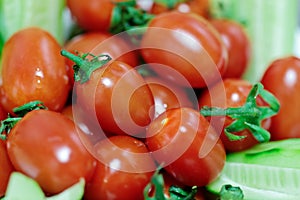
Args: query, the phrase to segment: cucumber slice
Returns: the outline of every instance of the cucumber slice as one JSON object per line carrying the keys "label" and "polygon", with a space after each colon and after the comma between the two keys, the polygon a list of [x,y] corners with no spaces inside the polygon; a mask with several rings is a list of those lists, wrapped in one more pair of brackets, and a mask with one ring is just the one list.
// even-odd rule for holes
{"label": "cucumber slice", "polygon": [[288,139],[280,141],[264,143],[258,145],[248,150],[241,152],[228,154],[225,166],[220,176],[213,182],[207,186],[208,191],[218,194],[223,185],[228,184],[239,187],[243,190],[245,200],[291,200],[299,199],[300,191],[300,139]]}
{"label": "cucumber slice", "polygon": [[65,8],[65,0],[45,0],[41,1],[33,0],[0,0],[0,34],[2,38],[6,41],[13,33],[23,28],[30,26],[37,26],[42,28],[46,30],[52,34],[56,38],[58,42],[62,44],[64,36],[63,33],[63,12]]}

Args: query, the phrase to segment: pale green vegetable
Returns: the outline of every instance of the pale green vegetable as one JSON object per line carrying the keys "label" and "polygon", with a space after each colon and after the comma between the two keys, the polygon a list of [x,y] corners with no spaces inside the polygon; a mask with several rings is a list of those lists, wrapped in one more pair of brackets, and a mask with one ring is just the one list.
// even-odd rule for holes
{"label": "pale green vegetable", "polygon": [[241,152],[228,154],[225,166],[219,178],[206,187],[210,192],[218,194],[220,191],[223,185],[230,184],[241,188],[244,194],[244,200],[295,200],[299,199],[300,191],[300,139],[287,139],[285,140],[268,142],[266,143],[261,143],[250,149]]}
{"label": "pale green vegetable", "polygon": [[56,38],[58,42],[62,44],[64,37],[64,28],[63,15],[66,3],[65,0],[0,0],[0,37],[5,42],[12,34],[21,29],[30,26],[37,26],[42,28],[46,30],[52,34]]}
{"label": "pale green vegetable", "polygon": [[41,188],[38,184],[37,182],[21,173],[17,172],[13,172],[10,177],[7,189],[5,195],[6,196],[0,199],[3,200],[78,200],[82,199],[83,194],[84,192],[84,188],[85,182],[83,178],[77,183],[60,193],[56,195],[50,197],[46,197]]}
{"label": "pale green vegetable", "polygon": [[239,22],[244,25],[250,39],[252,51],[251,52],[251,60],[247,69],[244,75],[245,79],[253,83],[259,81],[268,66],[274,59],[293,54],[294,50],[295,37],[297,25],[298,0],[211,0],[211,12],[213,17],[218,18],[228,18]]}

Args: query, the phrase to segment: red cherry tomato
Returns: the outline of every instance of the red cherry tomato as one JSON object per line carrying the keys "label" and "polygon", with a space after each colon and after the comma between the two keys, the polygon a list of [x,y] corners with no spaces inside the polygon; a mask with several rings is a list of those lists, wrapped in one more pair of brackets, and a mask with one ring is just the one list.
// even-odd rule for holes
{"label": "red cherry tomato", "polygon": [[180,87],[170,83],[167,81],[163,80],[159,77],[151,76],[147,76],[146,75],[145,80],[149,86],[153,95],[155,104],[155,116],[157,116],[162,113],[171,108],[187,107],[194,108],[196,109],[198,105],[197,104],[197,100],[196,95],[193,90],[189,90],[186,88]]}
{"label": "red cherry tomato", "polygon": [[6,146],[6,142],[0,139],[0,197],[1,197],[5,194],[6,190],[10,175],[14,170],[14,169],[8,156]]}
{"label": "red cherry tomato", "polygon": [[130,136],[122,136],[114,136],[100,141],[95,148],[101,158],[98,162],[93,178],[90,182],[87,183],[84,198],[86,200],[93,200],[97,199],[106,200],[110,199],[135,200],[143,200],[143,191],[146,185],[149,183],[153,173],[156,168],[154,161],[150,155],[144,143]]}
{"label": "red cherry tomato", "polygon": [[[248,95],[252,87],[251,83],[245,80],[239,79],[233,79],[227,78],[220,82],[215,85],[208,90],[204,91],[199,97],[199,107],[202,108],[203,106],[227,108],[230,107],[239,107],[245,104]],[[228,139],[224,132],[223,128],[222,129],[220,137],[223,143],[226,150],[230,152],[234,152],[244,150],[249,148],[253,146],[258,143],[258,142],[251,133],[250,131],[246,130],[235,133],[234,134],[242,136],[247,136],[244,138],[239,140],[233,141]],[[232,123],[234,121],[229,117],[213,117],[214,122],[213,123],[214,127],[225,127]],[[270,119],[268,119],[263,121],[263,127],[267,130],[270,126]],[[263,105],[262,100],[258,98],[258,104]],[[223,98],[220,94],[224,94]],[[207,119],[212,119],[211,117]]]}
{"label": "red cherry tomato", "polygon": [[[65,44],[65,49],[70,52],[74,53],[78,52],[79,54],[90,53],[92,52],[94,55],[105,54],[109,55],[113,60],[117,60],[122,61],[134,67],[138,65],[139,61],[136,52],[131,49],[130,44],[126,40],[121,37],[118,37],[118,35],[112,36],[114,35],[104,32],[87,32],[76,36],[70,40]],[[73,86],[74,81],[73,80],[74,73],[72,68],[74,64],[74,62],[68,59],[66,59],[67,64],[69,68],[69,76]]]}
{"label": "red cherry tomato", "polygon": [[[158,15],[151,20],[141,42],[141,52],[142,56],[147,63],[156,63],[172,68],[186,78],[193,88],[205,87],[214,82],[220,80],[226,69],[227,51],[219,34],[213,26],[204,18],[190,13],[183,13],[172,11],[174,12],[168,12]],[[160,70],[156,70],[157,73],[164,75],[163,66],[162,66]],[[177,78],[171,76],[174,74],[168,74],[167,78],[177,80]],[[181,84],[178,80],[176,83]]]}
{"label": "red cherry tomato", "polygon": [[8,40],[4,46],[2,56],[2,89],[1,94],[3,98],[1,103],[7,111],[13,114],[12,109],[34,100],[41,100],[50,110],[59,111],[64,107],[70,90],[67,70],[64,59],[60,54],[61,47],[53,37],[47,32],[41,29],[33,27],[30,27],[25,29],[21,30],[16,33]]}
{"label": "red cherry tomato", "polygon": [[286,56],[288,57],[279,58],[275,60],[269,65],[262,78],[261,81],[265,88],[274,94],[280,103],[280,110],[276,116],[272,117],[272,121],[270,129],[271,136],[271,140],[278,140],[290,138],[300,138],[300,128],[299,123],[300,119],[300,115],[299,111],[300,107],[300,66],[300,59],[294,56]]}
{"label": "red cherry tomato", "polygon": [[128,0],[90,0],[85,1],[79,0],[67,0],[67,5],[76,23],[82,28],[89,31],[97,31],[101,30],[104,31],[108,31],[110,27],[111,23],[111,19],[113,14],[113,10],[115,6],[114,3],[117,2],[124,2]]}
{"label": "red cherry tomato", "polygon": [[224,75],[225,78],[241,78],[246,69],[248,65],[250,57],[250,42],[247,34],[245,31],[244,27],[240,24],[232,20],[226,19],[213,19],[209,22],[217,29],[221,35],[225,45],[228,50],[228,58],[227,69]]}
{"label": "red cherry tomato", "polygon": [[159,164],[163,165],[164,169],[178,181],[187,186],[202,186],[206,185],[218,177],[225,163],[226,154],[222,143],[215,131],[209,124],[207,120],[197,111],[190,108],[176,108],[168,110],[153,120],[148,129],[147,132],[146,144],[156,160]]}
{"label": "red cherry tomato", "polygon": [[168,5],[165,5],[160,3],[154,2],[149,12],[155,14],[160,14],[164,12],[167,12],[171,10],[177,10],[180,12],[186,13],[191,12],[195,13],[206,18],[209,18],[209,0],[186,0],[184,1],[180,0],[172,7],[168,7]]}
{"label": "red cherry tomato", "polygon": [[85,178],[86,182],[91,178],[95,167],[96,161],[86,149],[79,138],[80,129],[76,128],[74,122],[60,113],[47,110],[34,110],[26,114],[13,128],[8,135],[7,144],[7,149],[9,157],[15,169],[36,180],[45,192],[50,194],[54,194],[62,191],[74,184],[78,182],[80,178]]}
{"label": "red cherry tomato", "polygon": [[154,100],[150,89],[143,78],[134,68],[127,64],[119,61],[113,61],[99,68],[92,73],[90,78],[86,83],[75,82],[75,93],[78,104],[85,111],[87,116],[96,116],[100,126],[106,133],[136,135],[144,132],[146,127],[150,123],[154,113],[153,107],[154,105]]}

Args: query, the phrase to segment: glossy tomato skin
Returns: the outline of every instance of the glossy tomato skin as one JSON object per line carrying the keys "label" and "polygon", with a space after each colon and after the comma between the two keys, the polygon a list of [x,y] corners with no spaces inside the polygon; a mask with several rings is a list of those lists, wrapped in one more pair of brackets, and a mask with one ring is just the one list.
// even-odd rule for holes
{"label": "glossy tomato skin", "polygon": [[286,56],[288,57],[279,58],[275,60],[269,65],[262,78],[261,81],[265,88],[275,95],[278,100],[280,104],[280,109],[277,115],[272,118],[272,123],[270,128],[271,136],[271,140],[278,140],[290,138],[300,138],[300,127],[299,125],[300,115],[299,111],[300,107],[300,83],[299,79],[300,73],[300,58],[293,56]]}
{"label": "glossy tomato skin", "polygon": [[[141,42],[141,54],[146,63],[158,63],[172,68],[186,78],[192,87],[197,88],[203,88],[221,79],[227,67],[227,51],[220,35],[212,25],[204,18],[192,13],[182,13],[174,11],[160,14],[151,20]],[[166,78],[177,80],[177,77],[170,77],[173,75],[169,73]],[[162,74],[165,72],[155,70],[158,74]]]}
{"label": "glossy tomato skin", "polygon": [[16,33],[8,40],[4,46],[2,57],[2,81],[1,94],[3,98],[1,103],[8,112],[13,113],[12,109],[34,100],[41,100],[50,110],[59,111],[64,107],[70,90],[67,70],[64,59],[60,54],[61,47],[53,37],[47,32],[39,28],[30,27],[25,29],[21,30]]}
{"label": "glossy tomato skin", "polygon": [[[143,200],[143,191],[146,185],[149,183],[154,171],[156,168],[154,161],[150,155],[144,143],[130,136],[122,136],[118,135],[103,140],[98,143],[96,148],[102,160],[98,160],[96,169],[92,180],[87,183],[84,196],[84,200],[99,200],[97,199],[106,200]],[[143,157],[141,161],[135,154],[141,155]]]}
{"label": "glossy tomato skin", "polygon": [[8,155],[15,169],[36,180],[45,192],[51,194],[55,194],[60,192],[78,182],[80,178],[85,178],[86,181],[89,181],[94,171],[95,167],[96,161],[86,149],[79,138],[79,129],[76,128],[72,120],[57,112],[46,110],[35,110],[26,114],[14,127],[8,135],[7,146]]}
{"label": "glossy tomato skin", "polygon": [[114,5],[112,1],[102,0],[89,0],[85,1],[77,0],[67,0],[67,5],[71,13],[71,14],[78,25],[82,28],[89,31],[94,30],[100,30],[105,31],[109,30],[111,21],[112,11],[114,7]]}
{"label": "glossy tomato skin", "polygon": [[2,197],[5,193],[9,179],[10,175],[14,170],[14,169],[8,156],[6,146],[6,141],[0,140],[0,197]]}
{"label": "glossy tomato skin", "polygon": [[228,51],[228,58],[227,69],[224,75],[224,78],[241,78],[247,67],[249,63],[250,55],[250,50],[251,50],[249,38],[243,26],[235,21],[227,19],[213,19],[209,22],[216,28],[221,35],[223,41]]}
{"label": "glossy tomato skin", "polygon": [[[252,87],[252,84],[246,80],[230,78],[226,78],[221,82],[218,83],[208,90],[202,93],[199,97],[199,107],[200,109],[204,106],[227,108],[230,107],[238,107],[243,106],[250,91]],[[220,137],[224,145],[225,149],[229,152],[235,152],[247,149],[259,143],[248,130],[242,131],[234,134],[247,137],[240,140],[234,141],[229,140],[224,132],[224,128],[234,121],[229,117],[213,117],[213,125],[216,129],[221,130]],[[265,119],[262,124],[265,129],[270,129],[270,119]],[[257,99],[258,105],[264,105],[263,101],[259,98]]]}
{"label": "glossy tomato skin", "polygon": [[145,80],[149,86],[154,98],[155,106],[155,117],[156,117],[163,112],[164,112],[168,109],[173,108],[186,107],[193,108],[197,109],[197,100],[196,95],[193,91],[183,87],[177,86],[165,80],[162,80],[162,78],[154,76],[146,76]]}
{"label": "glossy tomato skin", "polygon": [[127,134],[134,135],[143,133],[150,122],[154,114],[153,108],[154,102],[153,96],[149,87],[143,78],[132,66],[120,61],[112,61],[94,71],[88,81],[82,84],[80,82],[76,82],[75,88],[76,92],[77,103],[86,113],[86,115],[91,116],[96,115],[99,124],[105,132],[115,134]]}
{"label": "glossy tomato skin", "polygon": [[209,126],[208,122],[197,110],[181,107],[183,108],[178,108],[170,109],[154,119],[147,130],[146,144],[156,160],[160,164],[164,164],[164,169],[178,181],[187,186],[204,186],[217,178],[224,166],[226,155],[225,150],[221,141],[213,128]]}
{"label": "glossy tomato skin", "polygon": [[163,5],[155,2],[153,3],[152,7],[149,12],[150,12],[154,14],[160,14],[164,12],[167,12],[171,10],[176,10],[180,12],[187,13],[192,12],[197,14],[206,18],[209,18],[210,14],[209,13],[209,0],[188,0],[185,2],[180,2],[175,5],[174,8],[168,8],[168,6],[167,5]]}
{"label": "glossy tomato skin", "polygon": [[[129,43],[123,38],[116,35],[115,36],[107,32],[101,31],[94,31],[92,32],[86,32],[76,36],[69,40],[64,46],[66,50],[72,53],[77,53],[82,54],[87,53],[91,53],[95,55],[104,54],[108,55],[114,60],[118,60],[126,63],[134,67],[139,64],[137,52],[133,51]],[[74,73],[72,68],[74,64],[74,62],[66,58],[66,62],[69,68],[68,73],[69,71],[69,77],[73,86],[74,81],[73,79]]]}

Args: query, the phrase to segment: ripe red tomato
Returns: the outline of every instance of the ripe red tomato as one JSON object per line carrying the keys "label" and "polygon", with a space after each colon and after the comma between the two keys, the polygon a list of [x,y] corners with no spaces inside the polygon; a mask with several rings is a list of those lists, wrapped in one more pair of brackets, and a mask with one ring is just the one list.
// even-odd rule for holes
{"label": "ripe red tomato", "polygon": [[64,107],[70,90],[67,70],[64,59],[60,54],[61,47],[53,37],[47,32],[39,28],[29,27],[30,28],[23,29],[14,34],[4,45],[2,56],[2,82],[1,93],[2,97],[1,102],[5,109],[13,115],[12,109],[34,100],[41,100],[50,110],[59,111]]}
{"label": "ripe red tomato", "polygon": [[168,7],[168,5],[164,5],[160,3],[154,2],[149,12],[153,13],[154,14],[160,14],[164,12],[167,12],[171,10],[177,10],[180,12],[186,13],[191,12],[195,13],[206,18],[209,18],[210,14],[209,13],[209,0],[178,0],[178,2],[172,7]]}
{"label": "ripe red tomato", "polygon": [[[74,53],[78,52],[80,54],[89,53],[93,53],[94,55],[105,54],[109,55],[113,60],[118,60],[126,63],[134,67],[138,65],[139,62],[137,53],[132,49],[130,45],[125,39],[117,35],[113,35],[109,33],[96,31],[98,32],[87,32],[76,36],[70,40],[65,44],[65,49],[70,52]],[[68,73],[69,71],[69,76],[72,86],[74,82],[73,79],[74,73],[73,68],[74,62],[66,58],[66,62],[69,68]]]}
{"label": "ripe red tomato", "polygon": [[154,107],[154,100],[150,89],[141,75],[131,66],[125,63],[118,61],[112,61],[94,71],[91,75],[90,79],[86,83],[75,82],[75,93],[78,106],[82,108],[88,116],[96,116],[100,126],[106,133],[136,135],[145,131],[145,129],[150,122],[154,114],[153,105]]}
{"label": "ripe red tomato", "polygon": [[104,31],[108,31],[110,27],[111,23],[111,19],[113,14],[113,10],[115,6],[114,3],[117,2],[124,2],[128,0],[90,0],[85,1],[79,0],[67,0],[67,5],[76,23],[82,28],[88,31],[97,31],[101,30]]}
{"label": "ripe red tomato", "polygon": [[[239,79],[227,78],[202,93],[199,97],[199,106],[200,110],[203,106],[226,108],[231,107],[239,107],[245,104],[248,95],[252,87],[251,83],[245,80]],[[224,128],[234,121],[229,117],[208,117],[209,120],[213,119],[213,125],[217,130],[221,130],[220,137],[223,143],[226,150],[230,152],[234,152],[244,150],[249,148],[253,146],[258,143],[258,142],[251,133],[250,131],[246,130],[235,133],[234,134],[247,137],[235,141],[229,140],[224,132]],[[263,120],[263,127],[268,130],[270,126],[270,119]],[[259,105],[263,105],[263,101],[258,97],[257,103]],[[222,127],[222,129],[219,128]]]}
{"label": "ripe red tomato", "polygon": [[101,199],[102,200],[114,199],[131,200],[143,200],[143,191],[145,187],[150,181],[152,175],[156,168],[154,161],[150,155],[144,143],[130,136],[122,136],[118,135],[100,141],[95,148],[99,158],[95,172],[92,180],[87,183],[85,192],[84,199],[89,200]]}
{"label": "ripe red tomato", "polygon": [[86,182],[90,180],[95,168],[96,161],[86,149],[79,138],[80,130],[75,125],[73,121],[60,113],[47,110],[35,110],[28,113],[13,127],[8,135],[7,142],[7,151],[10,159],[15,169],[36,180],[45,192],[51,194],[55,194],[60,192],[78,182],[80,178],[85,178]]}
{"label": "ripe red tomato", "polygon": [[188,186],[202,186],[206,185],[218,177],[225,163],[226,154],[222,143],[214,129],[210,126],[208,121],[196,110],[182,107],[168,110],[153,120],[147,130],[146,144],[156,160],[158,164],[163,165],[164,169],[178,181]]}
{"label": "ripe red tomato", "polygon": [[300,66],[300,58],[293,56],[287,56],[275,60],[269,65],[262,78],[261,81],[265,88],[266,89],[273,93],[280,103],[280,109],[277,115],[272,117],[272,121],[270,129],[271,136],[271,140],[278,140],[290,138],[300,138],[300,128],[299,123],[300,119],[300,115],[299,111],[300,107]]}
{"label": "ripe red tomato", "polygon": [[9,179],[10,175],[14,170],[14,169],[9,158],[7,154],[6,143],[6,142],[0,139],[0,197],[2,197],[5,193]]}
{"label": "ripe red tomato", "polygon": [[192,89],[191,89],[180,87],[162,79],[162,78],[154,76],[147,76],[146,75],[145,80],[149,86],[153,95],[155,104],[155,117],[156,117],[160,114],[171,108],[188,107],[197,109],[198,105],[197,104],[197,99],[196,95]]}
{"label": "ripe red tomato", "polygon": [[221,35],[225,45],[228,50],[228,58],[227,69],[224,75],[224,78],[241,78],[246,69],[249,63],[250,55],[250,42],[247,34],[245,31],[244,27],[240,24],[232,20],[226,19],[213,19],[209,22],[217,29]]}
{"label": "ripe red tomato", "polygon": [[[143,36],[141,43],[141,52],[142,56],[147,63],[157,63],[172,68],[186,78],[193,88],[198,88],[205,87],[214,82],[220,80],[226,69],[227,55],[227,51],[219,34],[213,26],[205,18],[189,13],[168,12],[158,15],[150,21],[148,27]],[[158,70],[155,71],[163,76],[164,76],[163,66]],[[174,74],[168,74],[167,78],[177,80],[177,78],[171,76]],[[175,82],[178,84],[183,84],[178,81]]]}

